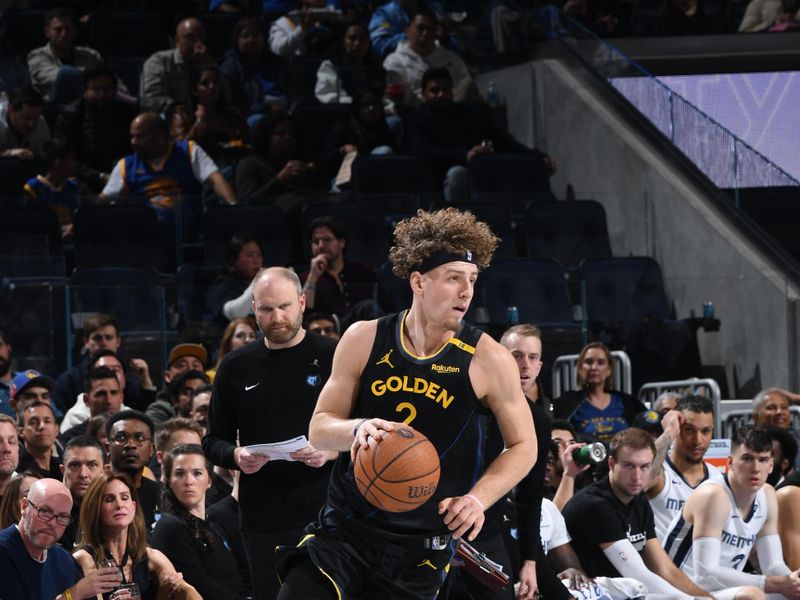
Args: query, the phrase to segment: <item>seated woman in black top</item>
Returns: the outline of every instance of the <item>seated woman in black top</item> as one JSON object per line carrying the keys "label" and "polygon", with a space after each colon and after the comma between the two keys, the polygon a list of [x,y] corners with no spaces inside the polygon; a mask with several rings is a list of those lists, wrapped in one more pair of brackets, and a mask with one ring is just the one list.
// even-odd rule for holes
{"label": "seated woman in black top", "polygon": [[198,444],[181,444],[172,449],[165,459],[162,469],[164,485],[162,501],[162,516],[155,526],[152,536],[152,546],[160,549],[181,571],[189,583],[196,587],[203,598],[218,600],[238,600],[249,596],[249,592],[241,581],[235,559],[221,529],[215,524],[206,522],[205,494],[211,485],[211,466]]}
{"label": "seated woman in black top", "polygon": [[375,88],[367,88],[354,91],[350,118],[336,124],[332,129],[326,142],[321,160],[324,173],[329,177],[336,176],[344,157],[353,152],[361,156],[372,154],[393,154],[397,148],[394,135],[387,124],[380,90]]}
{"label": "seated woman in black top", "polygon": [[[171,562],[159,551],[148,547],[144,518],[138,503],[134,485],[127,476],[107,472],[95,479],[90,486],[81,504],[80,519],[81,530],[78,541],[78,548],[73,555],[85,575],[97,569],[97,563],[110,559],[118,565],[122,576],[121,583],[134,583],[138,586],[142,600],[161,598],[180,598],[188,600],[203,600],[197,591],[183,580],[182,575],[176,571]],[[102,596],[104,600],[112,597],[112,592]],[[117,594],[114,600],[122,600],[125,596]]]}
{"label": "seated woman in black top", "polygon": [[251,305],[252,293],[250,286],[255,276],[263,266],[263,252],[260,243],[253,235],[246,233],[236,233],[231,238],[226,249],[225,265],[223,270],[211,284],[208,289],[206,302],[219,332],[223,330],[231,320],[248,316],[252,311]]}
{"label": "seated woman in black top", "polygon": [[297,208],[303,203],[304,199],[297,191],[319,188],[316,166],[311,162],[301,160],[302,153],[298,143],[297,130],[294,119],[290,114],[280,111],[267,113],[256,125],[252,133],[252,145],[254,153],[238,162],[235,172],[237,196],[245,204],[274,205],[287,212]]}
{"label": "seated woman in black top", "polygon": [[568,420],[573,424],[578,435],[590,441],[599,441],[608,443],[616,433],[630,427],[636,414],[647,409],[643,404],[628,394],[610,389],[613,379],[613,365],[610,350],[601,342],[593,342],[586,345],[580,352],[577,363],[577,390],[566,392],[553,402],[554,418]]}

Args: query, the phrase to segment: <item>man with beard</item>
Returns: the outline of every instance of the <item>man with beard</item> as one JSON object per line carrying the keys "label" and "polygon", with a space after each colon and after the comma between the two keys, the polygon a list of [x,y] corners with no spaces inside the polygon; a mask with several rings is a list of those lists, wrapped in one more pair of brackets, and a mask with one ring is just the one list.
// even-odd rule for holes
{"label": "man with beard", "polygon": [[353,321],[377,318],[383,314],[374,302],[374,289],[377,279],[373,270],[368,266],[358,262],[346,261],[344,255],[348,239],[346,228],[342,223],[330,217],[324,216],[313,220],[308,228],[308,235],[312,257],[309,270],[301,275],[307,308],[336,315],[340,320],[340,331],[343,332]]}
{"label": "man with beard", "polygon": [[72,498],[66,486],[59,481],[52,479],[40,479],[32,485],[26,497],[22,499],[22,508],[20,522],[0,531],[0,576],[3,597],[16,600],[33,600],[46,599],[66,600],[91,597],[109,592],[119,585],[119,572],[117,567],[101,568],[82,578],[71,555],[64,549],[55,545],[71,521]]}
{"label": "man with beard", "polygon": [[6,487],[13,477],[17,468],[19,459],[19,441],[16,424],[13,418],[0,412],[0,500],[2,500]]}
{"label": "man with beard", "polygon": [[161,496],[162,483],[143,477],[143,471],[153,455],[153,441],[155,428],[150,418],[143,413],[133,410],[125,410],[112,415],[106,423],[107,440],[106,445],[106,453],[109,457],[112,472],[129,476],[133,482],[139,497],[139,504],[144,515],[148,536],[155,523]]}
{"label": "man with beard", "polygon": [[209,412],[208,432],[203,441],[205,453],[216,466],[242,470],[239,496],[243,538],[257,599],[276,598],[280,585],[274,566],[274,548],[279,545],[294,545],[301,536],[304,526],[316,517],[325,500],[330,468],[326,463],[337,456],[337,452],[321,452],[310,446],[292,454],[293,461],[270,461],[265,455],[251,453],[247,445],[283,441],[308,433],[308,425],[320,391],[329,377],[336,342],[324,336],[308,335],[302,327],[302,315],[307,303],[296,273],[284,268],[276,267],[263,270],[257,275],[253,295],[253,309],[264,340],[256,340],[226,355],[217,371]]}
{"label": "man with beard", "polygon": [[65,447],[62,468],[63,482],[70,491],[73,502],[73,507],[71,513],[72,521],[67,527],[60,541],[60,545],[70,551],[75,546],[80,529],[79,522],[79,517],[81,502],[93,480],[103,473],[104,461],[104,455],[102,447],[99,442],[88,436],[82,435],[71,439]]}
{"label": "man with beard", "polygon": [[[716,467],[705,463],[703,459],[712,439],[713,427],[713,406],[711,400],[702,396],[689,395],[680,399],[674,410],[668,412],[662,420],[663,433],[655,442],[656,456],[650,478],[650,484],[646,491],[654,514],[656,536],[662,543],[672,521],[679,513],[690,494],[705,480],[721,480],[722,472]],[[665,452],[672,446],[668,457]]]}
{"label": "man with beard", "polygon": [[107,182],[115,160],[129,153],[131,149],[128,131],[129,124],[136,115],[135,107],[116,99],[117,78],[111,69],[104,63],[84,70],[83,79],[83,97],[67,106],[57,119],[53,137],[67,142],[69,146],[75,150],[79,163],[78,177],[95,193],[99,192]]}
{"label": "man with beard", "polygon": [[16,412],[10,403],[10,392],[13,376],[11,369],[11,363],[12,345],[7,341],[4,330],[0,329],[0,413],[15,417]]}

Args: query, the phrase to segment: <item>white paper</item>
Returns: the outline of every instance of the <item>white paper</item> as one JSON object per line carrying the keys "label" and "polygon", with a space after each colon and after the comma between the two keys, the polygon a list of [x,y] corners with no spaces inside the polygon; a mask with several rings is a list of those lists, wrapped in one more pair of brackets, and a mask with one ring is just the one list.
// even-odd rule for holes
{"label": "white paper", "polygon": [[305,434],[291,439],[279,442],[249,445],[244,447],[253,454],[268,456],[271,461],[280,460],[295,461],[289,454],[307,447],[309,444]]}

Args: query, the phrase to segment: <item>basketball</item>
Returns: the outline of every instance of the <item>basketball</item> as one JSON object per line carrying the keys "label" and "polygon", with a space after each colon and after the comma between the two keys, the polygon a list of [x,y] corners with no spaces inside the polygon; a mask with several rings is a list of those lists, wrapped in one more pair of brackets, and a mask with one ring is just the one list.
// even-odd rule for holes
{"label": "basketball", "polygon": [[396,513],[410,511],[422,505],[434,495],[439,481],[440,469],[438,454],[432,443],[421,433],[409,427],[402,427],[390,432],[385,432],[381,441],[374,446],[365,445],[360,447],[357,453],[354,468],[355,481],[360,492],[372,505],[384,511]]}

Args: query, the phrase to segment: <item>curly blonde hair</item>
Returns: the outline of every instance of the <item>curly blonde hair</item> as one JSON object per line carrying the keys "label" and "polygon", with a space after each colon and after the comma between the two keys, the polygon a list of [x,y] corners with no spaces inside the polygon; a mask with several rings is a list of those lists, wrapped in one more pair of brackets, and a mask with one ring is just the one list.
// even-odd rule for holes
{"label": "curly blonde hair", "polygon": [[389,251],[389,259],[393,265],[393,273],[402,278],[407,277],[428,257],[435,252],[440,251],[456,254],[471,252],[479,269],[484,269],[490,264],[492,256],[500,240],[491,230],[487,224],[477,220],[474,214],[450,207],[431,212],[419,209],[416,216],[401,221],[396,227],[394,233],[394,244]]}

